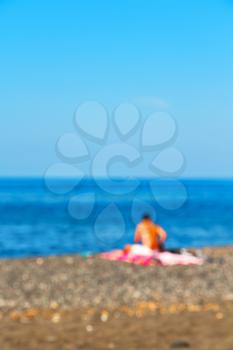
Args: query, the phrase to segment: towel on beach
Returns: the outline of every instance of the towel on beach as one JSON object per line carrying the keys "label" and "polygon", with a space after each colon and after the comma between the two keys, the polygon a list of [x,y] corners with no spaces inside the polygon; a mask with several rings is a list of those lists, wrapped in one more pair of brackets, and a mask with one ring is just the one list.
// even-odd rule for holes
{"label": "towel on beach", "polygon": [[139,265],[144,266],[157,265],[161,266],[194,265],[201,265],[204,263],[203,259],[198,257],[187,254],[177,254],[169,252],[163,252],[153,251],[148,248],[138,245],[133,245],[130,252],[126,252],[123,250],[115,250],[110,252],[102,253],[100,256],[102,259],[116,261],[122,261]]}
{"label": "towel on beach", "polygon": [[113,251],[100,254],[100,257],[105,260],[117,261],[121,261],[135,264],[143,266],[147,266],[152,265],[154,260],[153,257],[149,256],[138,255],[131,253],[126,253],[122,250],[117,250]]}
{"label": "towel on beach", "polygon": [[186,265],[202,265],[204,262],[205,261],[201,258],[195,256],[184,254],[177,254],[164,251],[166,252],[158,252],[154,254],[154,259],[156,259],[161,266],[167,266]]}

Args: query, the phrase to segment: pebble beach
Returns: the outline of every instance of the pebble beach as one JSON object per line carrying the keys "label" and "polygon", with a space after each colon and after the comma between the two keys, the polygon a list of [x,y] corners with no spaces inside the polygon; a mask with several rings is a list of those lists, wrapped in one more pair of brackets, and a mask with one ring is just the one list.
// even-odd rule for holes
{"label": "pebble beach", "polygon": [[205,248],[203,252],[207,259],[203,266],[152,267],[142,267],[126,263],[105,261],[97,257],[86,258],[79,256],[65,256],[16,260],[0,260],[1,283],[0,288],[0,311],[6,311],[12,309],[25,309],[33,307],[49,308],[54,302],[63,308],[84,308],[88,307],[101,308],[114,308],[124,305],[133,305],[144,301],[159,302],[167,304],[175,302],[188,302],[202,303],[207,300],[219,302],[233,298],[233,280],[232,276],[233,266],[233,248],[215,248],[211,249]]}
{"label": "pebble beach", "polygon": [[[147,324],[148,332],[152,332],[154,341],[158,338],[158,334],[148,325],[157,325],[157,333],[164,324],[174,329],[174,339],[169,339],[164,335],[164,343],[159,344],[161,349],[168,349],[174,345],[171,341],[188,341],[191,347],[193,339],[182,334],[181,340],[177,339],[177,327],[176,320],[180,318],[180,324],[196,323],[201,327],[200,319],[210,318],[210,322],[218,322],[215,326],[219,328],[219,322],[231,322],[233,306],[233,247],[223,248],[206,248],[201,251],[206,258],[204,266],[194,266],[160,267],[156,266],[142,267],[126,263],[105,261],[97,257],[65,256],[42,258],[0,261],[0,314],[2,331],[0,337],[1,349],[15,349],[16,343],[21,344],[18,349],[39,349],[44,340],[43,349],[50,349],[75,349],[79,348],[92,349],[103,349],[108,342],[108,348],[120,348],[120,342],[117,346],[118,334],[128,327],[132,330],[126,334],[125,341],[128,345],[127,349],[139,349],[140,343],[133,343],[133,333]],[[104,336],[100,339],[93,331],[104,326]],[[31,341],[29,329],[35,333],[34,339],[35,343],[28,345]],[[71,327],[69,340],[64,340],[67,328]],[[151,347],[144,336],[144,349]],[[78,338],[73,338],[77,329],[81,332]],[[9,340],[8,335],[13,331],[16,335]],[[207,328],[208,321],[201,329]],[[115,336],[111,323],[114,323]],[[56,339],[46,342],[45,339]],[[110,339],[116,339],[112,344]],[[225,315],[230,315],[226,320]],[[229,326],[224,325],[225,329]]]}

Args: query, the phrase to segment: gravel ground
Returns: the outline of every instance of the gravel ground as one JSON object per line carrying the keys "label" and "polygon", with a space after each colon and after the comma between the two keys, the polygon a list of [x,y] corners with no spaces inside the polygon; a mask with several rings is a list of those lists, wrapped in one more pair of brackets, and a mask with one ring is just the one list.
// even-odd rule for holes
{"label": "gravel ground", "polygon": [[147,314],[142,317],[129,317],[123,314],[119,314],[116,319],[115,315],[110,315],[109,320],[104,322],[96,317],[86,320],[80,314],[77,310],[69,310],[67,315],[61,317],[60,321],[52,322],[49,320],[37,318],[31,320],[13,321],[10,319],[2,319],[0,323],[0,350],[65,350],[132,350],[149,350],[153,349],[164,350],[178,349],[203,350],[232,350],[233,338],[232,328],[233,324],[232,310],[227,310],[223,309],[218,313],[211,311],[173,313],[155,314]]}
{"label": "gravel ground", "polygon": [[233,300],[233,280],[232,276],[233,266],[233,247],[226,248],[206,249],[202,252],[210,258],[203,266],[177,267],[162,268],[158,267],[141,267],[125,263],[104,261],[97,257],[91,258],[83,258],[79,256],[69,256],[16,260],[0,260],[0,311],[4,312],[12,309],[49,308],[58,305],[63,308],[84,308],[88,307],[103,308],[116,308],[123,305],[132,305],[147,301],[161,302],[165,304],[178,302],[191,303],[205,303],[209,301],[221,302]]}

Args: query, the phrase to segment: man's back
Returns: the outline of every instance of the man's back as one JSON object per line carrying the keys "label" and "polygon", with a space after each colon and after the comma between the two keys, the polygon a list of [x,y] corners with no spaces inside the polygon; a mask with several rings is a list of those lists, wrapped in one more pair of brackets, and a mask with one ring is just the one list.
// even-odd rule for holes
{"label": "man's back", "polygon": [[141,241],[143,245],[149,248],[154,250],[159,249],[160,245],[160,241],[164,241],[166,238],[166,233],[159,225],[155,224],[149,219],[143,219],[138,225],[136,229],[135,238],[135,242],[137,242]]}

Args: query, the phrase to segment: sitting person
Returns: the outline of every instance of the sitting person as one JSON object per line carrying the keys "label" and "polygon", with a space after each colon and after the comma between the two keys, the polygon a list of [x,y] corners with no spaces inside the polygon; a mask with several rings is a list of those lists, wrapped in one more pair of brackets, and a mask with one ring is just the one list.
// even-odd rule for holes
{"label": "sitting person", "polygon": [[162,251],[163,249],[163,244],[167,237],[167,235],[164,229],[158,225],[153,223],[153,222],[149,215],[144,215],[141,221],[137,226],[134,239],[135,243],[137,243],[141,242],[143,246],[148,248],[151,250],[157,250]]}

